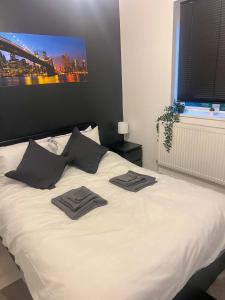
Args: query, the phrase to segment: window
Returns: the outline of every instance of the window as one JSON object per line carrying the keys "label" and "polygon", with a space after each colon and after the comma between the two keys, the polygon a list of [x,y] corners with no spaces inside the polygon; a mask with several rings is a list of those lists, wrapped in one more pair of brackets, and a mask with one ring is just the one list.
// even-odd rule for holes
{"label": "window", "polygon": [[[180,28],[179,66],[178,85],[178,100],[195,103],[218,103],[225,104],[225,0],[193,0],[191,1],[186,1],[181,3]],[[224,108],[223,104],[220,108]]]}

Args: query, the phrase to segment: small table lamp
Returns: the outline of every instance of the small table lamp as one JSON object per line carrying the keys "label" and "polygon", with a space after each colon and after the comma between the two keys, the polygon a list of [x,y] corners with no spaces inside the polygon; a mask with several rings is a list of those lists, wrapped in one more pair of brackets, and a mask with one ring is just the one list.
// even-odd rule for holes
{"label": "small table lamp", "polygon": [[129,132],[129,126],[127,122],[123,121],[122,122],[118,122],[118,133],[121,134],[128,134]]}

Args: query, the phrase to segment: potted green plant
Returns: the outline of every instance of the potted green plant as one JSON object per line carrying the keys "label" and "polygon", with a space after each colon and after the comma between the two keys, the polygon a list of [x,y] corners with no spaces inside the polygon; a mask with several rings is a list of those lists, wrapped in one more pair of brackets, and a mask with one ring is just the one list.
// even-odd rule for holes
{"label": "potted green plant", "polygon": [[181,114],[184,113],[185,109],[185,103],[183,102],[175,102],[175,104],[174,104],[176,108],[177,112],[177,113]]}
{"label": "potted green plant", "polygon": [[179,123],[180,121],[180,119],[178,111],[176,105],[171,106],[165,107],[164,112],[157,120],[157,126],[156,124],[157,133],[159,134],[160,123],[164,128],[164,140],[163,144],[167,152],[169,153],[172,147],[173,135],[173,129],[174,123]]}

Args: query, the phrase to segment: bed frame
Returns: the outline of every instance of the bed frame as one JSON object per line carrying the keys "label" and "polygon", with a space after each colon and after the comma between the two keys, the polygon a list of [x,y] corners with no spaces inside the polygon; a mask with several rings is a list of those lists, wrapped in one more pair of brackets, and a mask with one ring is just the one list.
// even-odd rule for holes
{"label": "bed frame", "polygon": [[[173,300],[204,300],[208,299],[209,300],[214,298],[207,295],[206,292],[208,289],[216,279],[219,274],[225,270],[225,251],[209,266],[199,271],[190,279],[186,285],[178,294]],[[38,139],[45,138],[51,136],[51,137],[63,134],[66,134],[72,131],[75,126],[82,130],[86,129],[90,125],[93,129],[97,124],[94,122],[85,122],[80,124],[74,124],[73,126],[51,130],[28,136],[24,137],[21,137],[0,142],[0,146],[6,146],[18,143],[27,141],[30,139]],[[11,256],[15,262],[14,256],[8,251]],[[19,270],[21,268],[18,266]],[[0,240],[2,240],[1,236]]]}
{"label": "bed frame", "polygon": [[206,299],[210,300],[211,299],[213,300],[214,298],[209,296],[204,298],[203,296],[206,295],[206,292],[216,279],[225,269],[225,252],[223,252],[212,264],[205,268],[199,271],[190,279],[186,285],[178,294],[173,300],[202,300]]}
{"label": "bed frame", "polygon": [[82,123],[74,124],[75,125],[71,126],[63,128],[59,128],[43,132],[33,134],[28,136],[11,139],[3,141],[0,141],[0,147],[3,146],[7,146],[19,143],[28,141],[30,139],[36,140],[48,137],[54,137],[54,136],[66,134],[72,132],[72,131],[74,127],[78,127],[80,131],[81,130],[85,130],[88,126],[91,126],[93,128],[97,126],[96,122],[86,122]]}

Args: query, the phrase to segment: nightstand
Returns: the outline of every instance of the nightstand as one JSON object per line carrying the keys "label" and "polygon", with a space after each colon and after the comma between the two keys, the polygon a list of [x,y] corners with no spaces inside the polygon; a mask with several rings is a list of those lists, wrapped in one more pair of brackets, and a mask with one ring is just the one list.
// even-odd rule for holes
{"label": "nightstand", "polygon": [[133,143],[125,141],[120,143],[111,145],[109,146],[110,150],[118,154],[129,161],[139,166],[142,166],[142,145]]}

